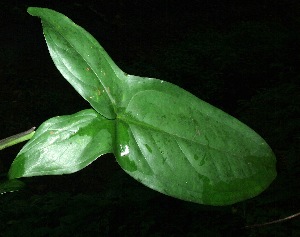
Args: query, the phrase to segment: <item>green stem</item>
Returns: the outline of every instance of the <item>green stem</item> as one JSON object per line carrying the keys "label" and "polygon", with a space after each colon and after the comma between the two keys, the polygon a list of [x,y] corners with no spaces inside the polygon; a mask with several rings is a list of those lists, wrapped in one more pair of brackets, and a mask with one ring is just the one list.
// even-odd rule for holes
{"label": "green stem", "polygon": [[12,136],[8,137],[4,139],[0,140],[0,150],[1,150],[7,147],[12,146],[14,145],[22,142],[28,140],[34,135],[35,131],[34,132],[35,127],[32,127],[32,128],[28,130]]}

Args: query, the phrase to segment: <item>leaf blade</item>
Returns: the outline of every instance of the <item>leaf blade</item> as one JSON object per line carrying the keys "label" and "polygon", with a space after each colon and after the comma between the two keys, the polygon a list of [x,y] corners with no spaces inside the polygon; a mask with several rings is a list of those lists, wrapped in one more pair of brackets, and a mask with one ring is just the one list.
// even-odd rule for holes
{"label": "leaf blade", "polygon": [[43,175],[53,175],[71,173],[75,172],[85,167],[100,156],[104,154],[112,152],[112,142],[114,134],[114,121],[106,119],[91,109],[78,112],[72,115],[60,116],[52,118],[44,122],[38,129],[35,134],[31,139],[21,150],[15,159],[10,169],[9,174],[10,179],[24,177]]}
{"label": "leaf blade", "polygon": [[119,75],[123,73],[111,59],[100,44],[89,33],[62,14],[52,10],[44,8],[35,8],[29,7],[28,12],[33,16],[40,17],[42,21],[44,34],[49,51],[54,63],[58,69],[65,78],[85,100],[87,100],[95,110],[104,116],[109,119],[115,118],[115,99],[111,94],[120,94],[122,89],[119,79]]}
{"label": "leaf blade", "polygon": [[[86,59],[88,51],[83,50],[81,54],[64,54],[65,49],[61,54],[59,47],[64,49],[65,45],[57,47],[56,43],[64,43],[58,34],[70,33],[65,31],[59,31],[60,21],[56,21],[58,28],[51,21],[58,16],[64,25],[64,19],[62,15],[48,9],[30,9],[31,14],[41,17],[46,30],[46,38],[57,37],[57,40],[47,40],[49,50],[53,49],[52,56],[62,73],[83,96],[101,114],[110,119],[115,119],[116,127],[110,131],[116,132],[116,138],[113,143],[113,152],[122,168],[130,175],[147,186],[165,194],[185,200],[212,205],[228,205],[255,196],[265,189],[273,180],[276,176],[275,157],[272,151],[262,138],[251,129],[237,120],[220,110],[202,101],[179,87],[157,79],[143,78],[125,74],[113,63],[106,53],[98,49],[99,57],[106,59],[105,65],[97,56],[93,57],[93,70],[98,70],[91,85],[92,89],[85,83],[89,75],[81,72],[83,68],[90,65],[81,62],[76,69],[77,62],[74,58],[80,57]],[[84,42],[91,37],[88,33],[77,26],[76,30],[80,29],[83,36],[78,38],[74,33],[70,39],[71,45],[77,45],[72,40]],[[76,81],[67,77],[73,69],[71,66],[75,66],[76,78],[83,78],[78,87]],[[100,83],[105,90],[104,97],[94,95]],[[107,71],[110,77],[100,77],[101,70]],[[71,21],[69,19],[66,28],[74,29]],[[80,90],[85,90],[87,86],[87,94],[81,93]],[[52,26],[56,27],[54,31],[50,31]],[[102,108],[105,104],[109,108]],[[85,48],[80,45],[79,49]],[[47,26],[48,20],[51,24]],[[66,56],[67,61],[63,61]],[[92,100],[96,98],[96,102]]]}
{"label": "leaf blade", "polygon": [[[184,200],[213,205],[228,205],[257,195],[270,185],[276,175],[275,157],[272,151],[262,138],[251,129],[236,119],[176,86],[159,80],[149,79],[148,83],[144,82],[142,89],[138,86],[130,92],[133,96],[129,99],[122,115],[118,115],[119,122],[117,126],[117,139],[120,144],[115,154],[119,163],[129,175],[148,186],[158,191]],[[142,80],[140,77],[135,80]]]}

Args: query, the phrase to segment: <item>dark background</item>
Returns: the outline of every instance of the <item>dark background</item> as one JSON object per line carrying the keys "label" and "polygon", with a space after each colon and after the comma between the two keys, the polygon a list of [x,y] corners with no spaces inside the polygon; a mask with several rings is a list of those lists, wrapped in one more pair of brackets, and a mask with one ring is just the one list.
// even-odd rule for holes
{"label": "dark background", "polygon": [[[252,228],[244,227],[257,223],[263,223],[285,217],[300,211],[299,193],[300,93],[300,1],[271,0],[241,1],[210,0],[204,1],[139,0],[83,1],[2,1],[0,1],[0,139],[39,125],[46,120],[54,116],[74,113],[90,107],[61,76],[52,62],[43,37],[40,20],[26,13],[27,6],[48,7],[62,13],[84,28],[96,38],[121,69],[130,74],[159,78],[176,84],[236,117],[257,131],[273,149],[277,157],[278,177],[264,193],[253,199],[227,207],[209,207],[180,201],[147,189],[126,175],[119,167],[111,155],[105,155],[83,170],[71,175],[27,178],[23,180],[27,185],[25,190],[0,196],[0,235],[7,236],[300,236],[300,222],[297,218],[278,224]],[[23,144],[0,151],[0,173],[5,174],[14,158]]]}

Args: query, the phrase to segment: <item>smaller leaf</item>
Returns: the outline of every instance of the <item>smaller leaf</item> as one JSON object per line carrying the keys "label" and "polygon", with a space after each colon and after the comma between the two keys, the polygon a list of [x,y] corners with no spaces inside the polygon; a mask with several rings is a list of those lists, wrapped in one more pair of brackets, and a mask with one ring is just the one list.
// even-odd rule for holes
{"label": "smaller leaf", "polygon": [[87,166],[98,157],[106,153],[112,153],[112,141],[114,133],[114,120],[108,120],[93,110],[89,109],[78,112],[72,115],[60,116],[52,118],[43,123],[37,130],[35,134],[31,139],[21,150],[14,161],[9,171],[9,179],[15,178],[42,175],[53,175],[71,173],[75,172]]}
{"label": "smaller leaf", "polygon": [[8,192],[12,192],[19,191],[19,190],[24,188],[25,186],[25,185],[22,181],[14,179],[10,180],[0,181],[0,194],[4,194]]}

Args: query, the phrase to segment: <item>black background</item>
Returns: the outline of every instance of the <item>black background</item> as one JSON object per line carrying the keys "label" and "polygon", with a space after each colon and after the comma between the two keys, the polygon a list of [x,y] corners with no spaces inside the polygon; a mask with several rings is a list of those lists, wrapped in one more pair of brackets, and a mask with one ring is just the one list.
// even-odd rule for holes
{"label": "black background", "polygon": [[[30,6],[47,7],[62,13],[84,28],[96,38],[121,69],[130,74],[159,78],[176,84],[243,121],[262,135],[274,150],[278,163],[278,178],[263,194],[251,200],[228,207],[208,207],[176,200],[147,189],[130,178],[120,169],[111,155],[105,155],[77,174],[52,177],[39,177],[23,179],[27,186],[25,191],[2,195],[0,199],[0,232],[7,236],[197,236],[297,236],[300,232],[299,218],[266,227],[243,228],[248,225],[279,219],[300,211],[298,181],[300,168],[299,161],[299,123],[300,7],[299,1],[222,1],[218,0],[202,1],[170,1],[165,0],[143,1],[134,0],[92,1],[50,1],[0,1],[0,137],[4,138],[35,126],[54,116],[74,113],[90,107],[60,75],[50,57],[42,33],[40,20],[29,15],[25,10]],[[22,144],[0,151],[0,173],[6,173]]]}

